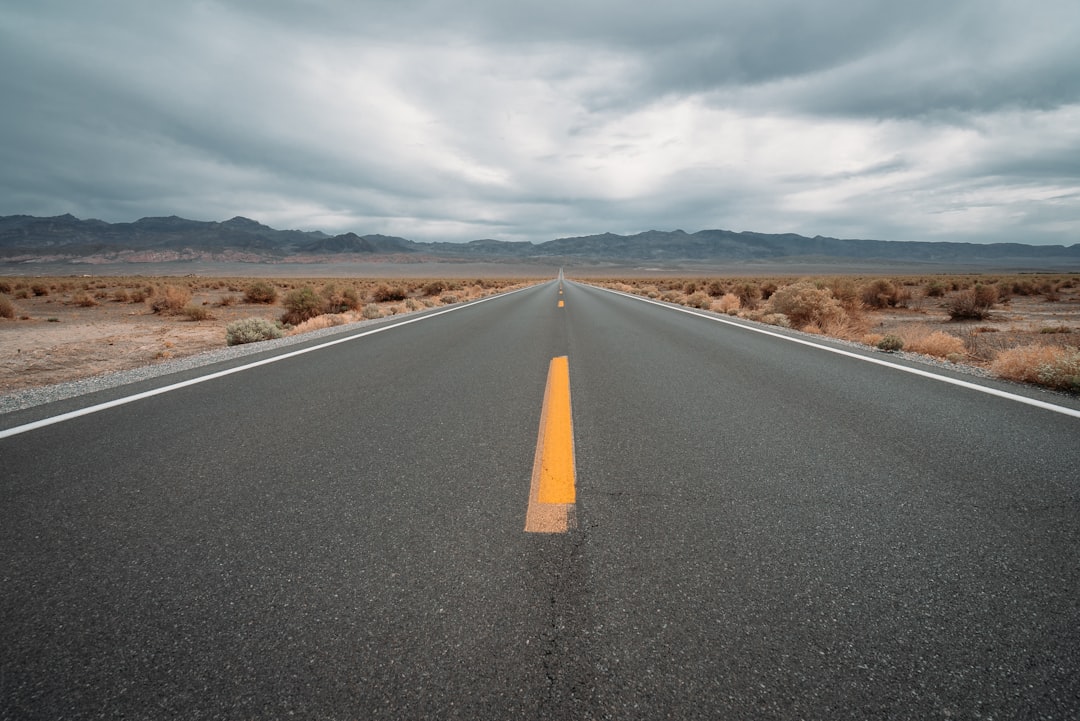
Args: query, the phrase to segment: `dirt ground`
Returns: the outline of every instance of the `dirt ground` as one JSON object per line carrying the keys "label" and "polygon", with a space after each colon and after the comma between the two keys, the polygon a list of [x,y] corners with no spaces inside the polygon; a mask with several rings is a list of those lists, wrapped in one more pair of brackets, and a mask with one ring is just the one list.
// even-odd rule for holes
{"label": "dirt ground", "polygon": [[[5,294],[13,303],[15,319],[0,318],[0,394],[145,366],[226,346],[226,326],[234,320],[256,317],[276,322],[284,314],[283,297],[291,289],[310,284],[316,291],[333,283],[340,288],[350,285],[341,279],[320,280],[310,279],[270,281],[278,290],[278,300],[271,304],[245,302],[244,290],[254,279],[165,279],[117,277],[67,278],[1,278],[11,291]],[[401,314],[458,300],[468,300],[512,287],[515,281],[487,281],[482,288],[469,281],[446,294],[425,295],[422,289],[427,280],[407,282],[391,281],[409,290],[409,300],[373,303],[370,293],[375,281],[355,281],[362,304],[376,306],[381,315]],[[192,321],[187,315],[154,313],[151,298],[139,302],[137,293],[168,284],[189,287],[193,295],[188,305],[206,310],[212,318]]]}
{"label": "dirt ground", "polygon": [[[0,394],[139,367],[226,346],[226,324],[238,319],[256,317],[274,321],[282,317],[284,293],[303,284],[316,288],[353,283],[365,304],[371,305],[373,280],[356,281],[301,279],[273,279],[279,299],[271,305],[245,302],[244,292],[254,279],[112,277],[0,278],[14,307],[14,319],[0,318]],[[917,326],[926,333],[941,330],[964,340],[966,352],[960,362],[985,366],[1004,348],[1033,343],[1075,347],[1080,345],[1080,281],[1060,288],[1049,300],[1045,295],[1017,295],[995,306],[989,319],[952,322],[945,307],[949,297],[930,298],[915,291],[905,307],[863,312],[864,329],[875,334],[908,333]],[[167,284],[183,285],[191,290],[190,306],[203,309],[213,317],[205,320],[190,320],[188,315],[155,313],[151,306],[153,296],[141,301],[138,296]],[[410,302],[375,303],[384,316],[442,303],[441,294],[425,295],[422,280],[403,284],[409,290]],[[513,287],[514,281],[456,283],[454,301],[472,298]]]}

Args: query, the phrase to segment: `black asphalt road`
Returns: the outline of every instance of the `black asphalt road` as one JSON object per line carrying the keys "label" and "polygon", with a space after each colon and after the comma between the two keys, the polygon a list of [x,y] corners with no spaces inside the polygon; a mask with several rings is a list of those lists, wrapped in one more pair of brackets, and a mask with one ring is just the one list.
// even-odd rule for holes
{"label": "black asphalt road", "polygon": [[[1080,716],[1080,420],[568,282],[561,310],[554,282],[426,320],[0,440],[0,719],[700,718],[705,719],[1074,719]],[[578,480],[577,529],[563,535],[526,534],[523,526],[548,363],[558,354],[569,356]],[[179,380],[166,378],[0,417],[0,429]],[[987,382],[994,386],[1079,409],[1077,401]]]}

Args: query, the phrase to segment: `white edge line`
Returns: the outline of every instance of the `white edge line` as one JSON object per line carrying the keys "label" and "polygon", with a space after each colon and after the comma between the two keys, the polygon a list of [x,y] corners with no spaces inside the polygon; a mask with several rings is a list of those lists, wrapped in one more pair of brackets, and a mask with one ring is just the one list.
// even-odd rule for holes
{"label": "white edge line", "polygon": [[336,345],[432,318],[492,300],[505,297],[535,287],[540,283],[523,288],[491,296],[387,325],[382,326],[334,340],[198,377],[61,414],[4,430],[0,430],[0,439],[17,435],[140,400],[280,361]]}
{"label": "white edge line", "polygon": [[688,308],[671,305],[635,295],[598,286],[587,284],[592,288],[694,316],[780,339],[897,370],[1018,402],[1080,419],[1080,411],[1066,407],[1038,400],[977,384],[902,365],[775,332],[722,318],[697,312]]}

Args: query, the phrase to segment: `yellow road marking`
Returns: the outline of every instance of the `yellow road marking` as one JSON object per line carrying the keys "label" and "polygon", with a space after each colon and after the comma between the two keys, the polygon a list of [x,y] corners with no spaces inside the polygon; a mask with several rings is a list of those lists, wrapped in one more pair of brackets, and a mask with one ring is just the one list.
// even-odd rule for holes
{"label": "yellow road marking", "polygon": [[552,358],[547,379],[531,483],[525,530],[529,532],[550,533],[563,533],[575,526],[574,505],[576,500],[574,450],[570,395],[568,357]]}
{"label": "yellow road marking", "polygon": [[559,308],[563,308],[564,306],[564,302],[563,300],[559,300],[558,302],[558,306]]}

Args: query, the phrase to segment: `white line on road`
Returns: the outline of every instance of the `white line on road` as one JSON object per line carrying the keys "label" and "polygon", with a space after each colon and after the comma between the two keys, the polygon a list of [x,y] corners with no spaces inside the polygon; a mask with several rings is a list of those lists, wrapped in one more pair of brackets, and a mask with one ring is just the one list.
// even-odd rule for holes
{"label": "white line on road", "polygon": [[1018,402],[1080,419],[1080,411],[1001,390],[949,377],[852,352],[734,321],[696,311],[685,307],[676,306],[635,295],[596,286],[589,286],[603,291],[705,319],[784,340],[901,371]]}
{"label": "white line on road", "polygon": [[0,431],[0,439],[20,434],[151,397],[273,363],[336,345],[432,318],[526,290],[535,286],[528,287],[484,298],[462,305],[457,305],[424,315],[411,318],[319,344],[286,353],[151,390],[120,398]]}

